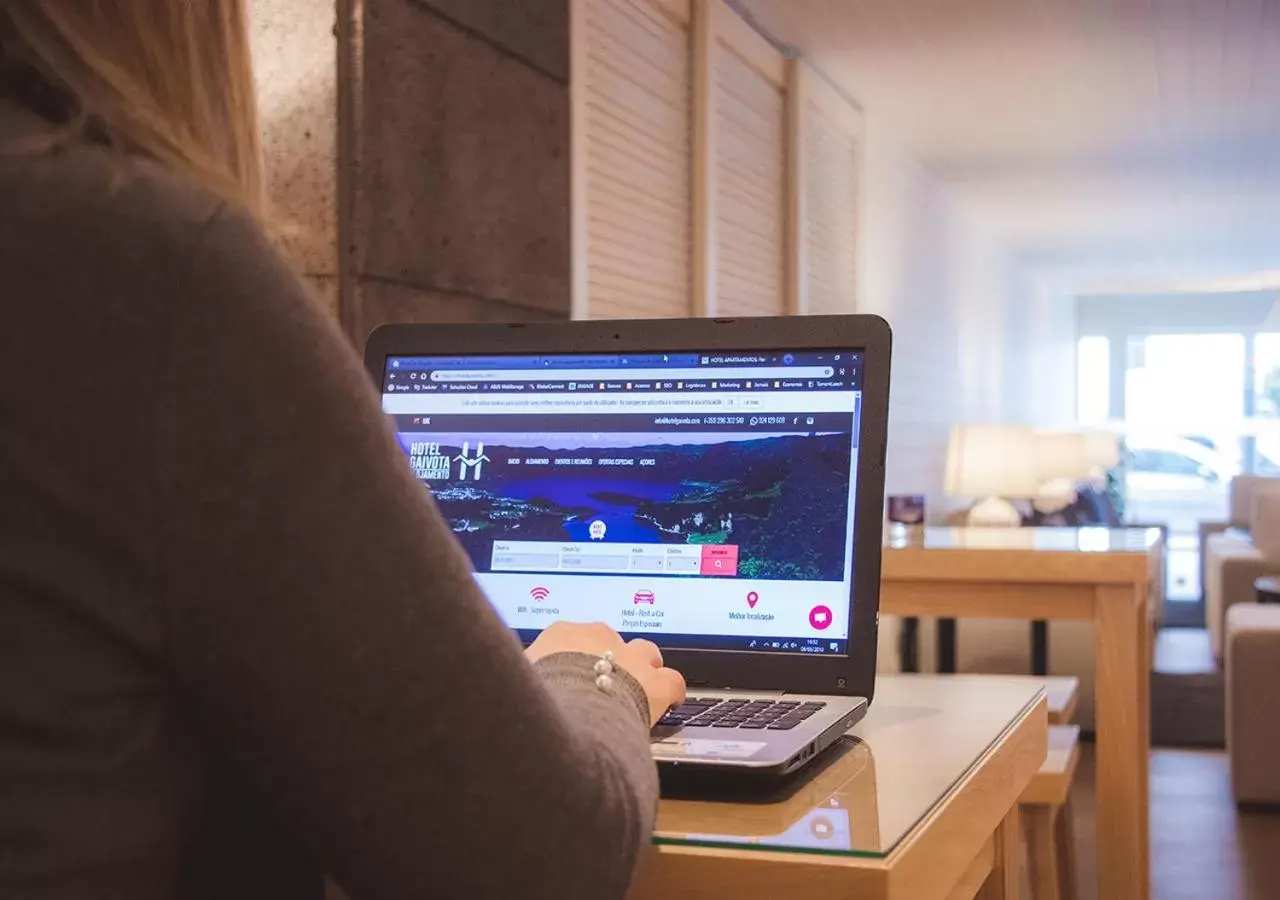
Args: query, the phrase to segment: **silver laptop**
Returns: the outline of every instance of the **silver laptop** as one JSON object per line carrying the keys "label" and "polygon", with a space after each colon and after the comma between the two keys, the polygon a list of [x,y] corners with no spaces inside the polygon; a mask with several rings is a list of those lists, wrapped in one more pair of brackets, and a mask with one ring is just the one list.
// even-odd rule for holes
{"label": "silver laptop", "polygon": [[885,321],[871,315],[768,319],[569,323],[538,325],[423,325],[382,327],[369,336],[366,359],[413,469],[430,490],[475,567],[477,578],[503,619],[527,642],[556,620],[606,621],[625,636],[651,639],[689,681],[689,697],[653,729],[653,757],[673,769],[777,776],[793,772],[836,740],[866,713],[874,687],[891,336]]}

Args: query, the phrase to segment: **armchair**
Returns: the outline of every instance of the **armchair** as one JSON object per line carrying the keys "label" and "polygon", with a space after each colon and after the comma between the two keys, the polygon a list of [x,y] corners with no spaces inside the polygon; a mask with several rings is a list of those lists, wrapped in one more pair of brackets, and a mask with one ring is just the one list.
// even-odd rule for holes
{"label": "armchair", "polygon": [[1239,476],[1231,483],[1229,519],[1224,523],[1204,523],[1201,527],[1202,545],[1201,569],[1206,621],[1214,656],[1221,664],[1224,654],[1224,634],[1228,608],[1239,603],[1254,602],[1254,581],[1260,576],[1280,574],[1280,478],[1266,478],[1255,476]]}

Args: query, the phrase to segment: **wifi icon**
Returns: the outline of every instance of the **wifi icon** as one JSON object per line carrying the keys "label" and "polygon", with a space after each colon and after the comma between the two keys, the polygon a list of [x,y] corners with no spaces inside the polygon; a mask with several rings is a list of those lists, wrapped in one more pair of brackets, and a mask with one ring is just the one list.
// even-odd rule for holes
{"label": "wifi icon", "polygon": [[534,587],[530,592],[531,598],[536,601],[541,602],[547,599],[550,593],[549,589],[542,587]]}

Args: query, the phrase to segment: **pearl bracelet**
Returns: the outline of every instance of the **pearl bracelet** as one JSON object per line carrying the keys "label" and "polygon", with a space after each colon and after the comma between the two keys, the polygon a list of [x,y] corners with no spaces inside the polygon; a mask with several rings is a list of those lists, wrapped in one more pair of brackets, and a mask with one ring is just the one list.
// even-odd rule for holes
{"label": "pearl bracelet", "polygon": [[614,671],[613,658],[613,651],[606,651],[602,657],[594,663],[593,670],[596,674],[595,684],[598,689],[607,693],[612,691],[614,681],[611,676]]}

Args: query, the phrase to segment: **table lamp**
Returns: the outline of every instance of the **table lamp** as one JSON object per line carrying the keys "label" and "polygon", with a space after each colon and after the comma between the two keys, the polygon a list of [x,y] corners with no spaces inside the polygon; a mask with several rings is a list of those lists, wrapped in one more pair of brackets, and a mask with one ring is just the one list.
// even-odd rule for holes
{"label": "table lamp", "polygon": [[1038,485],[1035,452],[1035,433],[1030,427],[1005,425],[966,425],[952,427],[948,445],[945,490],[949,496],[975,498],[979,501],[969,510],[967,523],[976,526],[1020,526],[1022,519],[1021,513],[1007,498],[1026,499],[1035,495]]}
{"label": "table lamp", "polygon": [[1088,477],[1094,479],[1105,479],[1107,472],[1120,463],[1120,448],[1118,435],[1113,432],[1094,430],[1083,432],[1084,451],[1089,467]]}
{"label": "table lamp", "polygon": [[1079,431],[1052,431],[1042,430],[1035,433],[1035,460],[1037,475],[1037,489],[1032,499],[1033,508],[1040,513],[1049,514],[1063,510],[1076,500],[1078,484],[1089,476],[1093,465],[1091,454],[1095,449],[1089,443],[1087,434]]}

